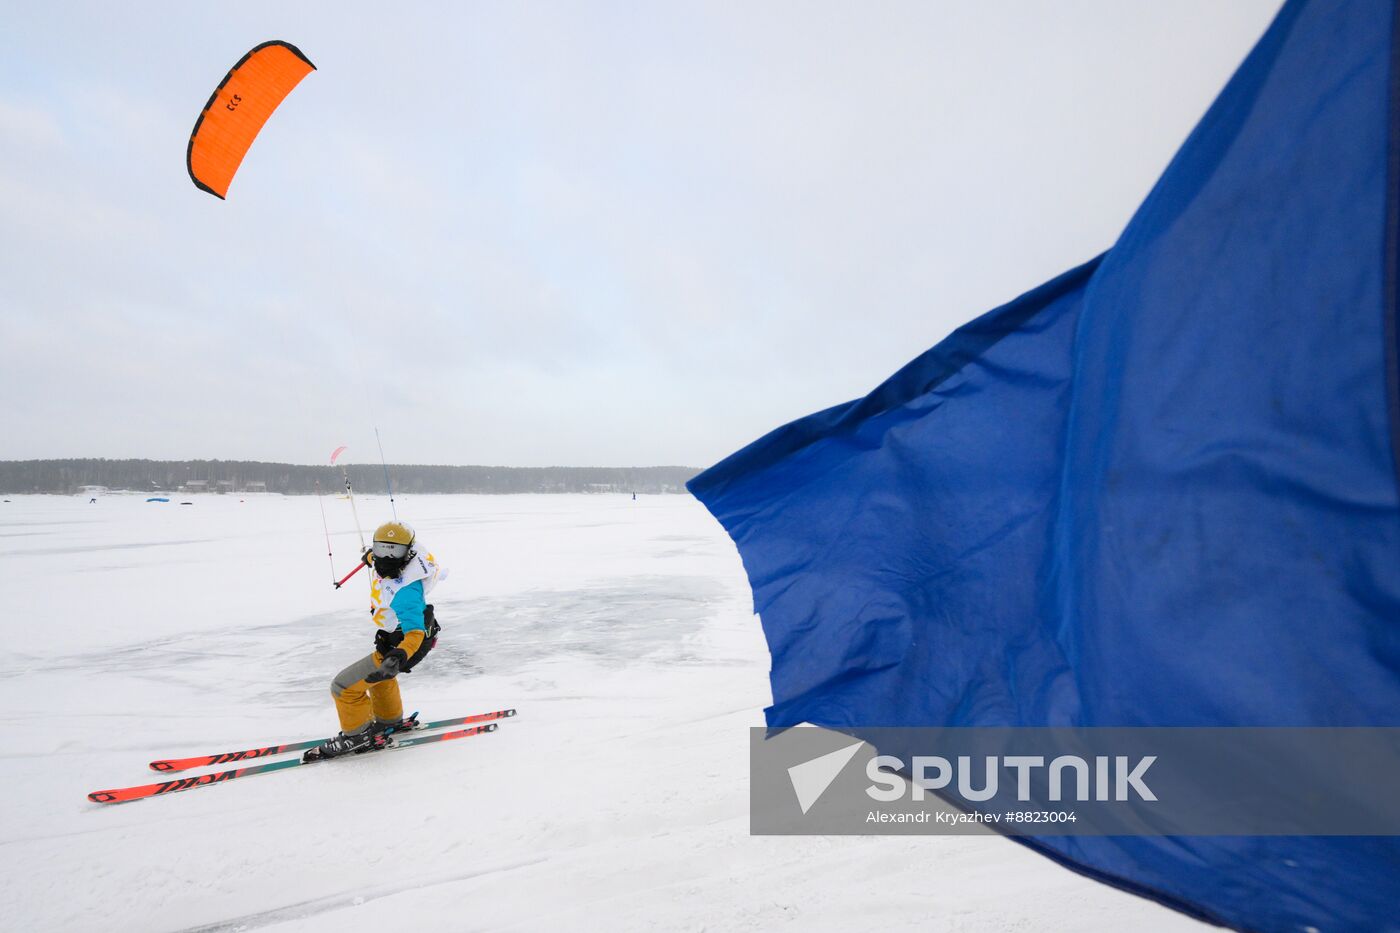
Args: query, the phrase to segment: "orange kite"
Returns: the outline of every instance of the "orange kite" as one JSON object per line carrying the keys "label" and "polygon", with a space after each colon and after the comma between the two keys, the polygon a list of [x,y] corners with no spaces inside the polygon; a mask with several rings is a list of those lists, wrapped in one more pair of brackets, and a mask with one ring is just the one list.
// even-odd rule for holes
{"label": "orange kite", "polygon": [[196,186],[222,199],[249,148],[267,120],[285,98],[315,67],[299,49],[286,42],[275,40],[260,44],[247,53],[228,73],[210,97],[192,131],[187,150],[187,169]]}

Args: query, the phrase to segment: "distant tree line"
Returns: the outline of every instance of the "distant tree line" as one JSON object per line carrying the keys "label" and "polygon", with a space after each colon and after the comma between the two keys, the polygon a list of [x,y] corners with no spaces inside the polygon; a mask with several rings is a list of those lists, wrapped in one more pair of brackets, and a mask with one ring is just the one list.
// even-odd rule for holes
{"label": "distant tree line", "polygon": [[[183,461],[66,459],[54,460],[0,461],[0,493],[76,493],[86,486],[145,492],[209,492],[240,493],[264,491],[285,494],[314,494],[319,480],[321,492],[334,493],[344,486],[339,467],[244,461],[203,460]],[[480,466],[388,465],[395,493],[540,493],[633,492],[649,494],[684,492],[684,483],[699,471],[691,468],[674,466],[617,468],[566,467],[527,468]],[[356,493],[384,493],[384,467],[379,464],[348,464],[346,468]]]}

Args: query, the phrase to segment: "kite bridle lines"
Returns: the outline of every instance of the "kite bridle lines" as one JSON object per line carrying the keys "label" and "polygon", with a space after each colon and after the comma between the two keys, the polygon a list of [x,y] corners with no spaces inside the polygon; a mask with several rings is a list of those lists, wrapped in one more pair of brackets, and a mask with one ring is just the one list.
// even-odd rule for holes
{"label": "kite bridle lines", "polygon": [[[361,559],[356,562],[356,567],[339,580],[335,579],[332,557],[332,578],[333,586],[338,589],[366,565],[364,558],[366,551],[365,541],[354,500],[352,484],[345,464],[339,464],[347,497],[350,503],[360,546]],[[346,446],[340,446],[332,454],[330,460],[332,465],[336,464],[337,458],[346,450]],[[327,532],[328,554],[330,549],[330,540],[327,526]],[[323,524],[325,519],[324,512],[324,506],[322,506]],[[317,481],[317,487],[319,495],[319,481]]]}
{"label": "kite bridle lines", "polygon": [[376,423],[374,428],[376,440],[381,457],[381,464],[383,468],[386,487],[394,520],[397,521],[397,515],[389,472],[387,468],[387,463],[385,459],[381,440],[379,430]]}
{"label": "kite bridle lines", "polygon": [[342,463],[341,467],[345,490],[350,503],[359,541],[361,553],[366,549],[365,541],[362,528],[359,521],[357,511],[353,494],[353,490],[346,466]]}
{"label": "kite bridle lines", "polygon": [[323,492],[318,479],[313,482],[323,522],[323,529],[326,537],[328,558],[330,565],[332,583],[337,589],[340,585],[336,580],[333,553],[324,506]]}
{"label": "kite bridle lines", "polygon": [[[347,499],[349,500],[359,541],[361,558],[352,571],[339,580],[335,578],[333,558],[331,554],[330,537],[323,504],[321,508],[328,546],[328,555],[331,559],[332,578],[333,586],[338,589],[361,569],[366,563],[364,556],[367,550],[364,536],[353,494],[353,488],[346,464],[340,463],[340,467]],[[375,424],[374,429],[381,460],[388,495],[394,520],[398,520],[389,473],[378,428]],[[338,458],[347,447],[341,446],[331,454],[331,462],[334,466]],[[320,483],[316,481],[318,500],[320,496]]]}

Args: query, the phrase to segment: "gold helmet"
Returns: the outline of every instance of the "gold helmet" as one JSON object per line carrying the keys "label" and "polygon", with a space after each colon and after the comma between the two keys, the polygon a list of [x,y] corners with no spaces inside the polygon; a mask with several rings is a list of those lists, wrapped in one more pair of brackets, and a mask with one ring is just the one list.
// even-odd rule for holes
{"label": "gold helmet", "polygon": [[410,525],[396,521],[391,521],[383,524],[376,529],[373,536],[373,544],[368,554],[376,561],[385,561],[381,564],[376,562],[376,568],[384,576],[397,576],[397,572],[409,559],[411,546],[416,536]]}
{"label": "gold helmet", "polygon": [[379,543],[399,544],[410,547],[415,537],[413,529],[405,523],[397,521],[389,521],[379,526],[374,532],[373,541]]}

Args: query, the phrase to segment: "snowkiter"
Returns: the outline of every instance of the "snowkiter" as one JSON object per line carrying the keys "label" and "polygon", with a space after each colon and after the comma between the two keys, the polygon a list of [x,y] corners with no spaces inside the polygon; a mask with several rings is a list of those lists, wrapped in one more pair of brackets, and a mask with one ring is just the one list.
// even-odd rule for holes
{"label": "snowkiter", "polygon": [[405,720],[397,676],[412,670],[435,645],[440,627],[426,598],[444,573],[433,555],[417,542],[413,529],[408,524],[392,520],[378,527],[373,535],[373,546],[362,555],[371,572],[371,616],[376,628],[373,652],[342,670],[333,680],[331,688],[342,732],[306,757],[329,758],[384,747],[388,732],[410,728],[413,724]]}

